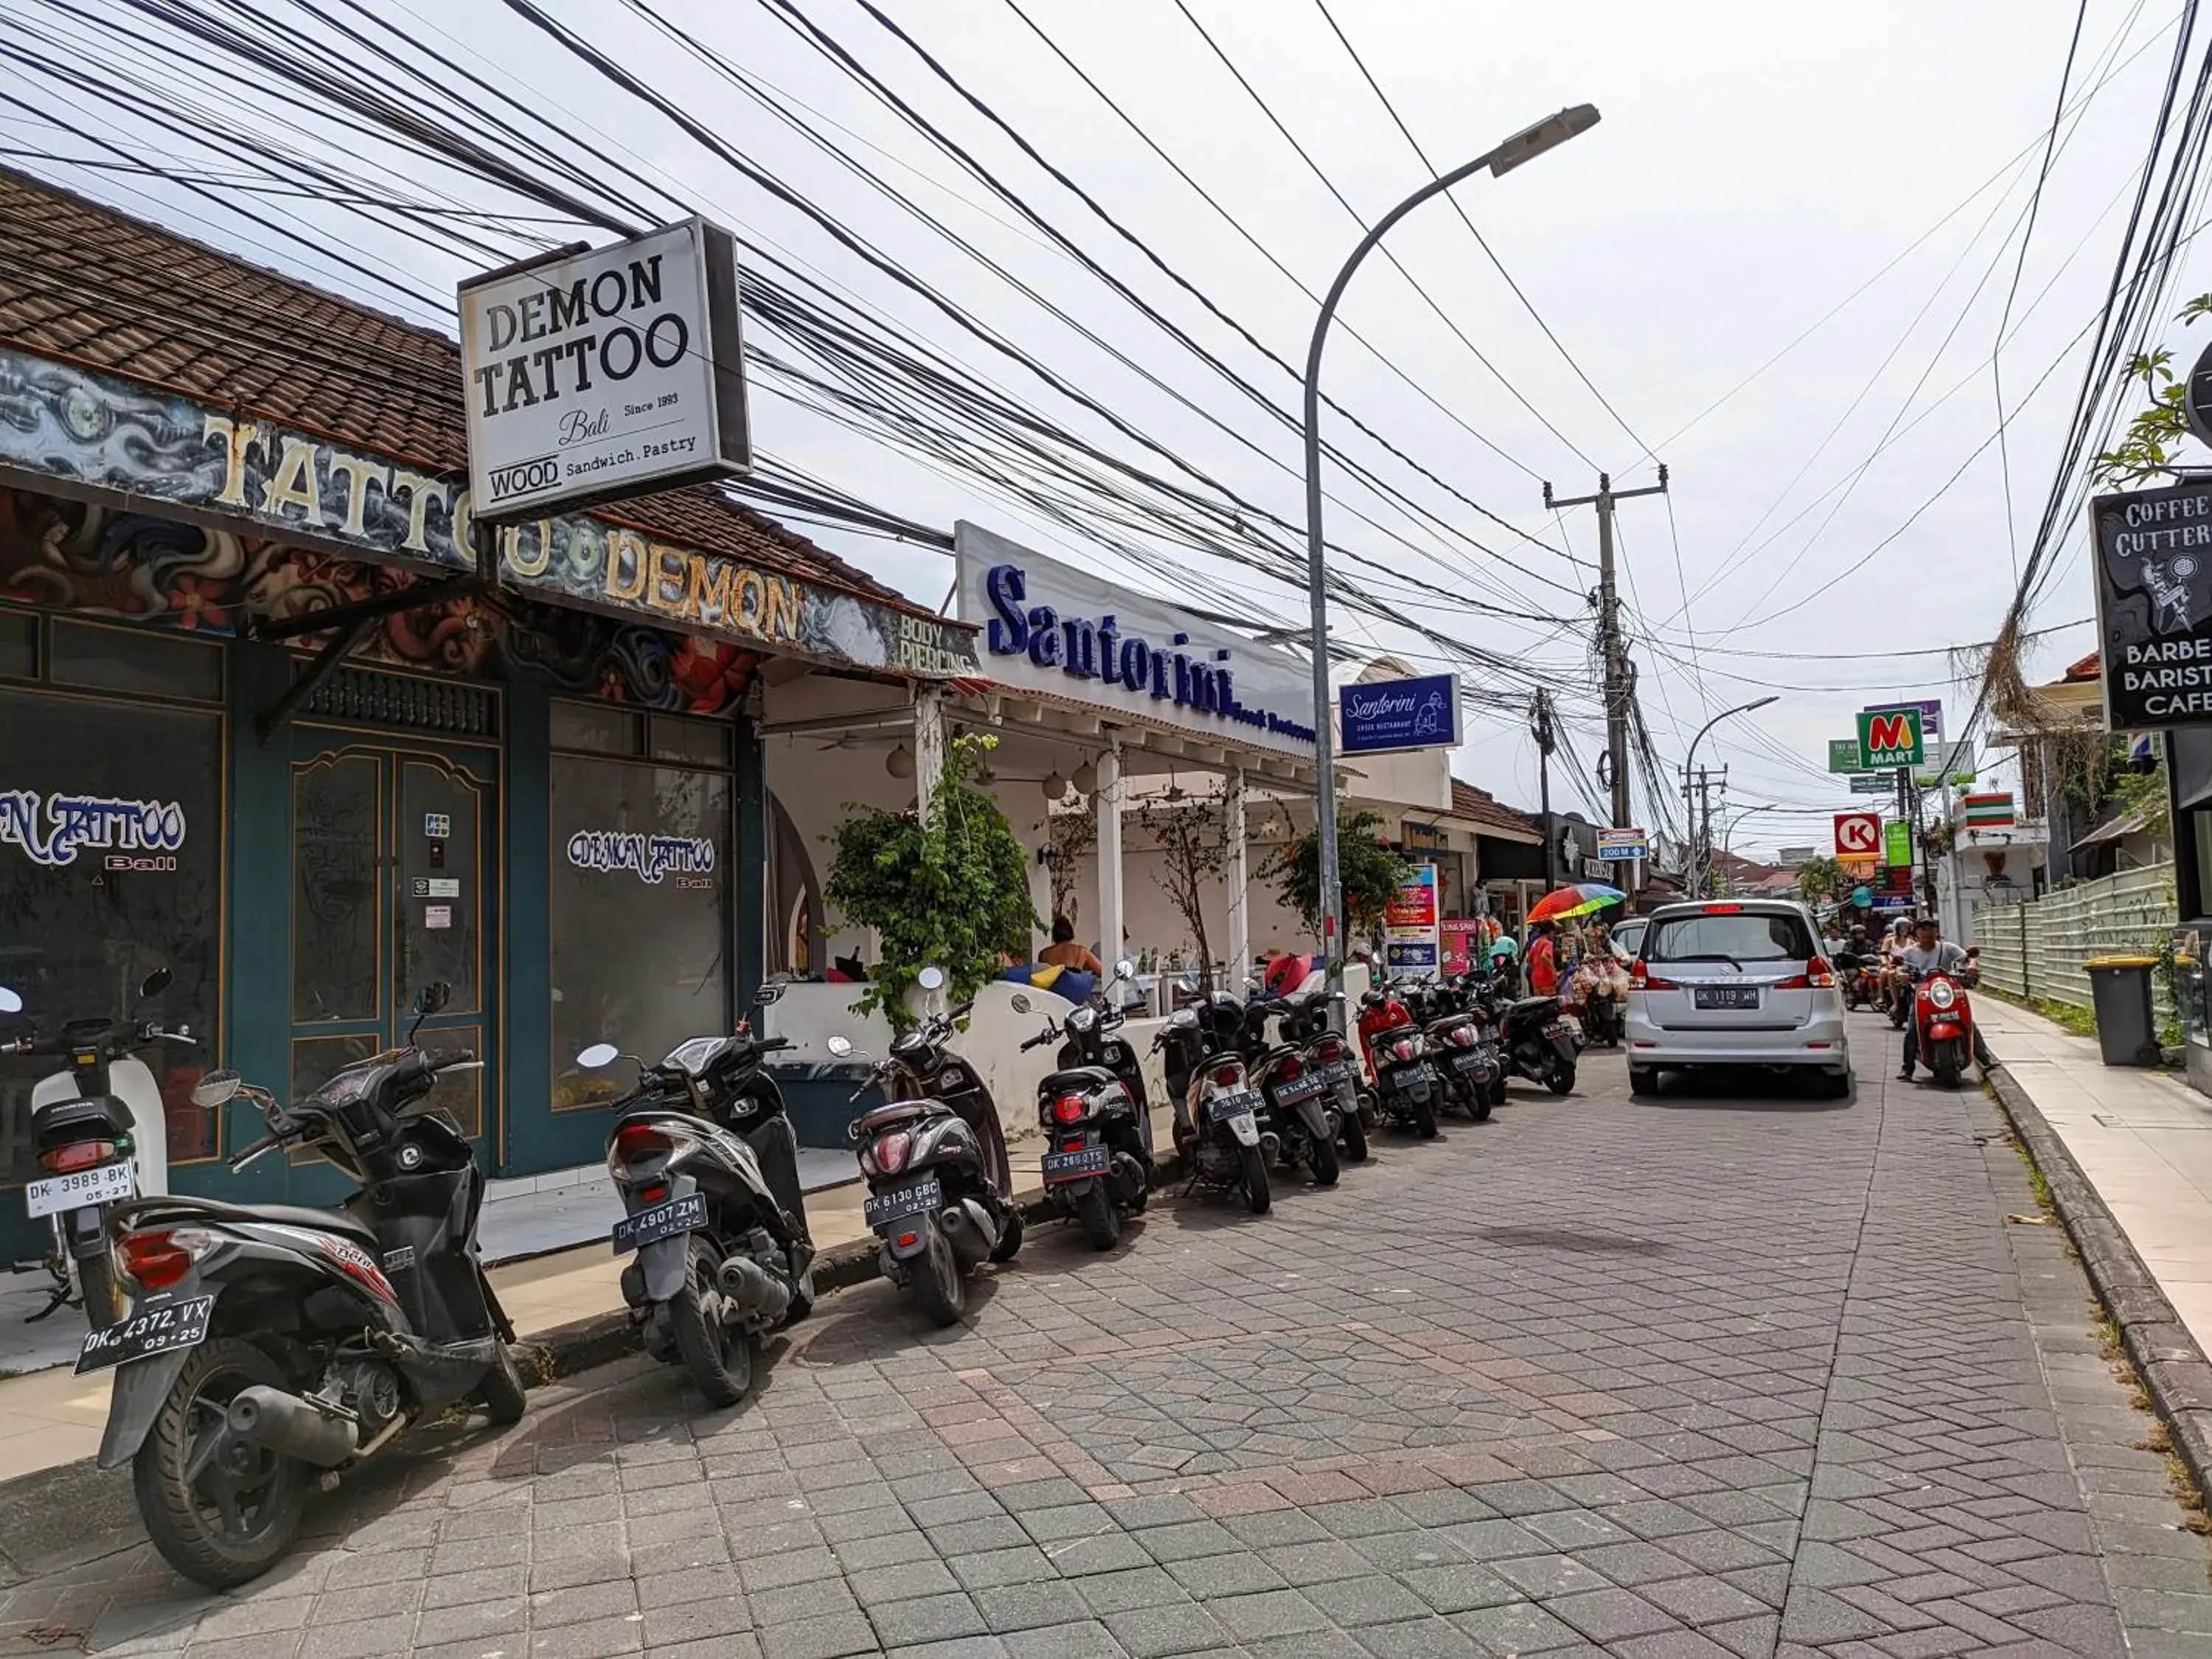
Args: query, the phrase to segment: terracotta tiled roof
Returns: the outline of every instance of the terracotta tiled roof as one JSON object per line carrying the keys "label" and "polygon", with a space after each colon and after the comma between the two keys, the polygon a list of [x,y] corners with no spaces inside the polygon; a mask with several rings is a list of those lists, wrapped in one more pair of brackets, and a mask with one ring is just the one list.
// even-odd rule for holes
{"label": "terracotta tiled roof", "polygon": [[2069,683],[2099,680],[2101,677],[2101,666],[2100,653],[2094,651],[2068,667],[2062,678],[2062,682]]}
{"label": "terracotta tiled roof", "polygon": [[1452,785],[1451,816],[1541,841],[1543,833],[1537,817],[1499,803],[1491,793],[1455,779]]}
{"label": "terracotta tiled roof", "polygon": [[[228,409],[248,412],[327,440],[406,461],[426,471],[461,472],[467,464],[459,349],[451,339],[240,259],[25,175],[0,167],[0,343]],[[706,485],[616,503],[597,514],[669,539],[733,555],[781,573],[843,588],[918,614],[933,614],[826,550]]]}

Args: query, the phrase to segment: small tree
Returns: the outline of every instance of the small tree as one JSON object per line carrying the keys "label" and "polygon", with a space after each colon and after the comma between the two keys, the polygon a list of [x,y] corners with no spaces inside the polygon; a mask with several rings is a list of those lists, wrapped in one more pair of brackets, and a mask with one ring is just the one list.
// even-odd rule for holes
{"label": "small tree", "polygon": [[[2125,371],[2127,380],[2142,381],[2149,403],[2133,417],[2115,447],[2097,456],[2092,476],[2102,483],[2134,482],[2168,471],[2179,443],[2189,434],[2185,410],[2185,386],[2172,368],[2172,349],[2162,346],[2131,358]],[[2212,293],[2192,298],[2176,316],[2184,327],[2212,313]]]}
{"label": "small tree", "polygon": [[897,1030],[915,1024],[904,999],[922,967],[934,963],[945,971],[953,1003],[964,1003],[999,972],[1008,954],[1027,954],[1037,921],[1029,900],[1027,854],[994,799],[970,782],[995,738],[969,734],[951,744],[944,775],[926,810],[890,811],[848,804],[851,815],[837,828],[824,896],[852,924],[878,930],[882,958],[853,1010],[881,1010]]}
{"label": "small tree", "polygon": [[[1221,803],[1200,799],[1147,799],[1136,813],[1139,826],[1158,845],[1163,859],[1162,884],[1189,931],[1198,952],[1202,988],[1212,990],[1212,958],[1206,930],[1202,900],[1206,887],[1222,876],[1228,860],[1224,812]],[[1232,964],[1231,975],[1243,971],[1243,964]]]}
{"label": "small tree", "polygon": [[[1370,933],[1382,926],[1385,909],[1409,878],[1413,867],[1376,833],[1384,820],[1370,810],[1338,817],[1339,872],[1349,927],[1361,933]],[[1274,884],[1279,901],[1300,915],[1317,938],[1322,931],[1318,832],[1301,836],[1295,834],[1267,859],[1256,873],[1259,879]]]}
{"label": "small tree", "polygon": [[1094,811],[1080,810],[1071,811],[1048,811],[1046,821],[1046,843],[1042,855],[1048,872],[1053,915],[1066,918],[1072,925],[1079,922],[1079,895],[1077,876],[1081,860],[1095,852],[1097,846],[1097,818]]}
{"label": "small tree", "polygon": [[1833,857],[1816,856],[1801,866],[1796,874],[1801,895],[1809,905],[1839,899],[1850,891],[1856,882]]}

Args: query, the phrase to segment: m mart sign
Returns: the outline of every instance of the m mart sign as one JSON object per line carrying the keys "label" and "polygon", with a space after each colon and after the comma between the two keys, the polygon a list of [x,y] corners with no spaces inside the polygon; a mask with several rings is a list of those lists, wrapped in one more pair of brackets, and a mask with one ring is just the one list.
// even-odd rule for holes
{"label": "m mart sign", "polygon": [[1919,766],[1923,763],[1923,711],[1916,707],[1863,711],[1856,717],[1860,771]]}

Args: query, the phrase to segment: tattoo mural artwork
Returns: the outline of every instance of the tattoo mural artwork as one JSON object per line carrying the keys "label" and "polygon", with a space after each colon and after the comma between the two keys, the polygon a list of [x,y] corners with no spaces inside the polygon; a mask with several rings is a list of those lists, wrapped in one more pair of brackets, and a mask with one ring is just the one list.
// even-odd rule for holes
{"label": "tattoo mural artwork", "polygon": [[[238,634],[248,618],[272,621],[395,591],[415,580],[369,564],[143,514],[0,487],[0,599],[192,632]],[[503,593],[450,598],[435,605],[380,618],[356,659],[412,669],[496,679],[536,678],[556,688],[667,711],[712,715],[731,708],[747,688],[760,657],[726,642],[651,629]]]}

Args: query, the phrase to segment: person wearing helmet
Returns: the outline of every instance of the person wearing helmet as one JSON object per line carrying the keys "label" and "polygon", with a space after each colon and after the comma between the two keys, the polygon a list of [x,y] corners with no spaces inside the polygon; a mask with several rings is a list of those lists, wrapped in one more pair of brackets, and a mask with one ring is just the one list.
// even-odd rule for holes
{"label": "person wearing helmet", "polygon": [[[1898,955],[1912,986],[1935,972],[1961,978],[1971,965],[1966,950],[1941,938],[1938,921],[1924,913],[1914,920],[1911,941]],[[1899,1081],[1913,1082],[1917,1057],[1918,1020],[1908,1016],[1904,1030],[1903,1054]],[[1976,1063],[1985,1075],[1997,1065],[1988,1048],[1978,1020],[1970,1024]]]}

